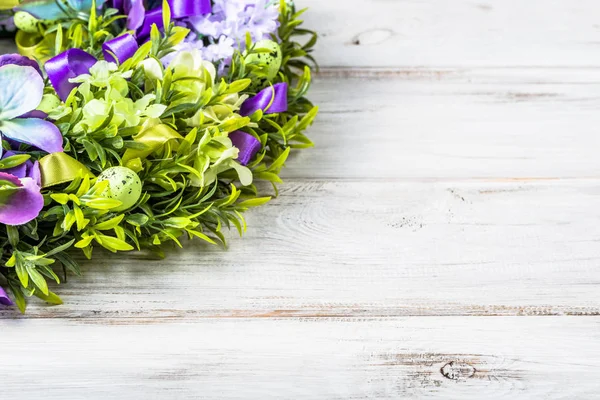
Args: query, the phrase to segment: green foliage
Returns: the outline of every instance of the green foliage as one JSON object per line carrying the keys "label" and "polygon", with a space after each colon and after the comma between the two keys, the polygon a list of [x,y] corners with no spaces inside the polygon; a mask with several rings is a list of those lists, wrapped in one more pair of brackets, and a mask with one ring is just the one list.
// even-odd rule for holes
{"label": "green foliage", "polygon": [[[66,278],[68,272],[79,275],[79,264],[72,258],[73,251],[80,251],[89,259],[98,247],[113,252],[148,249],[161,256],[164,244],[172,243],[181,247],[184,240],[197,238],[209,244],[226,246],[223,229],[235,228],[241,236],[247,228],[243,212],[268,203],[282,181],[279,175],[292,150],[313,146],[305,132],[316,116],[317,108],[305,97],[311,82],[311,68],[316,65],[310,53],[317,39],[316,33],[300,28],[299,11],[282,1],[278,37],[282,39],[283,64],[273,83],[286,82],[290,84],[289,109],[286,113],[265,115],[260,111],[246,118],[238,114],[242,102],[254,93],[249,91],[250,77],[265,68],[258,63],[247,64],[243,53],[236,53],[225,79],[216,79],[214,66],[177,59],[166,69],[157,61],[173,50],[173,46],[184,39],[188,31],[169,22],[166,14],[165,33],[153,28],[150,42],[143,45],[131,59],[118,66],[100,62],[87,74],[76,78],[80,85],[59,108],[49,114],[65,137],[65,152],[83,164],[96,176],[109,167],[123,165],[137,172],[142,182],[142,195],[134,206],[124,211],[115,211],[122,203],[107,196],[107,182],[82,174],[70,182],[44,189],[45,208],[37,219],[19,227],[6,226],[0,233],[1,258],[0,271],[19,308],[24,312],[27,298],[35,296],[51,304],[61,304],[60,298],[52,292],[50,282],[58,284]],[[46,28],[56,34],[54,53],[70,47],[80,47],[101,59],[101,44],[121,33],[118,22],[120,18],[112,9],[105,9],[103,13],[83,18],[77,17]],[[236,130],[243,130],[260,140],[262,149],[247,168],[236,162],[237,152],[227,134]],[[13,156],[0,161],[2,168],[18,165],[28,160],[23,156]],[[256,181],[266,181],[272,184],[274,193],[262,193]],[[147,136],[151,134],[166,138],[158,146]],[[248,38],[246,54],[257,50]],[[304,44],[297,43],[294,38],[307,38]],[[53,93],[51,86],[47,86],[46,93]]]}

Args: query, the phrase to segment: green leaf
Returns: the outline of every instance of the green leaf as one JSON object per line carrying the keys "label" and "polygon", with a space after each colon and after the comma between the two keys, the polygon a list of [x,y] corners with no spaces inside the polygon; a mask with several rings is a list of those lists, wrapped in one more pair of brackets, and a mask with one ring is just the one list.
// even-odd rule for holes
{"label": "green leaf", "polygon": [[62,51],[62,38],[63,40],[62,27],[59,23],[56,31],[55,46],[55,54],[60,54]]}
{"label": "green leaf", "polygon": [[93,228],[96,230],[108,230],[113,229],[124,219],[125,215],[121,214],[108,220],[94,225]]}
{"label": "green leaf", "polygon": [[58,193],[54,193],[56,194],[51,194],[50,197],[58,203],[63,205],[68,203],[69,199],[69,196],[66,194]]}
{"label": "green leaf", "polygon": [[162,6],[162,10],[163,26],[165,30],[169,27],[171,18],[171,11],[168,3],[167,0],[163,0]]}
{"label": "green leaf", "polygon": [[18,154],[16,155],[10,156],[0,160],[0,169],[6,169],[13,168],[22,164],[28,160],[32,157],[28,154]]}
{"label": "green leaf", "polygon": [[19,309],[21,313],[24,313],[27,305],[26,300],[21,287],[16,285],[13,280],[9,280],[8,283],[12,293],[13,293],[15,303]]}
{"label": "green leaf", "polygon": [[35,266],[31,265],[27,265],[26,269],[31,279],[37,287],[41,290],[44,295],[48,295],[49,293],[47,283],[44,277],[36,270]]}
{"label": "green leaf", "polygon": [[244,208],[248,208],[261,206],[267,203],[271,200],[271,197],[260,197],[258,198],[250,199],[237,203],[237,206]]}
{"label": "green leaf", "polygon": [[97,242],[110,251],[114,252],[119,251],[129,251],[135,248],[124,241],[114,237],[103,235],[97,235],[96,240]]}
{"label": "green leaf", "polygon": [[117,200],[99,197],[88,200],[86,200],[83,204],[88,207],[101,210],[109,210],[121,206],[122,202]]}
{"label": "green leaf", "polygon": [[55,305],[59,305],[63,304],[63,302],[60,298],[59,296],[54,293],[49,291],[47,294],[45,294],[39,291],[35,291],[34,294],[37,297],[48,303]]}
{"label": "green leaf", "polygon": [[132,225],[137,226],[143,226],[148,222],[149,218],[149,217],[143,214],[137,213],[139,214],[134,214],[130,215],[126,218],[126,222]]}
{"label": "green leaf", "polygon": [[47,252],[46,252],[45,256],[48,257],[64,251],[68,249],[72,246],[75,241],[75,239],[73,239],[68,242],[58,246]]}
{"label": "green leaf", "polygon": [[13,247],[14,248],[16,248],[19,243],[19,232],[18,228],[14,226],[6,225],[7,234],[9,242]]}
{"label": "green leaf", "polygon": [[197,237],[211,244],[216,245],[217,243],[212,239],[203,233],[195,230],[188,230],[187,232],[193,236]]}
{"label": "green leaf", "polygon": [[95,238],[93,235],[89,235],[91,236],[84,237],[76,243],[75,242],[74,247],[79,248],[84,248],[88,246],[94,239]]}
{"label": "green leaf", "polygon": [[267,170],[268,172],[278,171],[282,168],[289,155],[291,149],[288,146],[283,152],[270,166]]}
{"label": "green leaf", "polygon": [[27,288],[29,284],[29,275],[24,264],[23,263],[18,261],[15,266],[15,269],[18,277],[21,284],[24,288]]}

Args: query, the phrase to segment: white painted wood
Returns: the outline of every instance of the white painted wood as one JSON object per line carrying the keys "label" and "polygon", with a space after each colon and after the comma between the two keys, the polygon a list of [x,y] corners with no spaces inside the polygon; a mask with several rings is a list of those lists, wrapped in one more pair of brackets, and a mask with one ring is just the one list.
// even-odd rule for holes
{"label": "white painted wood", "polygon": [[257,319],[206,319],[191,323],[152,321],[139,325],[90,325],[64,320],[2,321],[2,337],[19,338],[2,349],[3,361],[0,378],[4,398],[43,398],[49,400],[80,399],[261,399],[532,399],[599,399],[600,385],[597,376],[600,369],[600,321],[596,318],[556,317],[531,318],[513,317],[450,317],[440,318],[418,317],[413,318],[358,319],[330,318],[299,320]]}
{"label": "white painted wood", "polygon": [[599,72],[593,69],[510,69],[413,69],[367,72],[368,79],[347,70],[327,70],[315,85],[311,98],[321,107],[320,117],[310,135],[317,147],[299,155],[297,163],[284,173],[289,177],[407,179],[415,180],[491,178],[554,178],[597,177],[600,170],[600,136],[597,131],[600,121]]}
{"label": "white painted wood", "polygon": [[297,0],[300,7],[312,7],[305,17],[307,26],[321,31],[321,41],[316,55],[323,66],[367,67],[434,66],[439,67],[472,66],[600,66],[600,25],[597,16],[600,11],[600,4],[595,0],[504,0],[500,1],[478,0]]}
{"label": "white painted wood", "polygon": [[311,6],[306,24],[323,32],[316,56],[324,67],[310,96],[323,110],[310,134],[318,147],[291,158],[280,198],[248,215],[249,231],[244,239],[232,238],[228,252],[195,243],[184,251],[173,250],[166,261],[149,261],[139,254],[128,258],[100,257],[85,267],[85,275],[59,288],[66,305],[50,308],[35,302],[25,317],[0,309],[1,356],[0,385],[4,398],[169,399],[396,399],[400,398],[481,399],[599,399],[600,231],[600,177],[598,111],[600,21],[596,21],[600,5],[594,0],[415,1],[401,0],[298,0],[299,6]]}
{"label": "white painted wood", "polygon": [[[469,315],[600,315],[599,291],[600,242],[600,180],[582,180],[573,182],[446,182],[442,183],[346,182],[291,182],[282,187],[282,196],[272,203],[249,214],[249,231],[243,239],[232,237],[229,251],[193,243],[184,251],[173,250],[165,261],[148,261],[138,256],[133,258],[99,257],[87,265],[83,279],[72,278],[70,284],[60,288],[67,305],[63,307],[32,307],[25,318],[84,318],[94,323],[134,323],[157,320],[195,321],[206,318],[292,318],[333,317],[366,318],[396,316]],[[16,316],[16,312],[3,310],[0,316]]]}

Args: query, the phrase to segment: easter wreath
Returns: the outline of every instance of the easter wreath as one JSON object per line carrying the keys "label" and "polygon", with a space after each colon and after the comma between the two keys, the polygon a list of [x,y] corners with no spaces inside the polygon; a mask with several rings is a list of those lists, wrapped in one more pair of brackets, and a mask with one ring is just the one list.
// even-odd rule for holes
{"label": "easter wreath", "polygon": [[[23,312],[30,297],[35,296],[51,304],[61,304],[61,299],[49,289],[48,281],[62,282],[68,273],[81,274],[74,251],[79,250],[90,260],[94,247],[116,252],[147,249],[163,257],[163,246],[172,242],[182,247],[182,239],[198,238],[209,243],[225,245],[224,229],[234,227],[242,234],[247,229],[242,212],[268,202],[281,180],[278,176],[291,150],[310,147],[313,143],[304,135],[318,111],[305,96],[311,82],[311,69],[315,64],[310,53],[316,41],[316,33],[301,28],[300,12],[290,1],[242,0],[168,0],[161,4],[151,0],[38,0],[10,5],[18,31],[15,38],[19,54],[0,55],[0,128],[2,142],[0,165],[0,305],[15,305]],[[256,184],[259,180],[272,183],[272,189]],[[0,0],[5,9],[14,0]]]}

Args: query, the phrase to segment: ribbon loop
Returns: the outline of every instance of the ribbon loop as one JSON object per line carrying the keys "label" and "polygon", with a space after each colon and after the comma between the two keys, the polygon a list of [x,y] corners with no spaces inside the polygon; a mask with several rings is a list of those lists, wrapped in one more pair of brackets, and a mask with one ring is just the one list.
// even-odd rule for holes
{"label": "ribbon loop", "polygon": [[45,156],[39,160],[41,175],[42,188],[44,188],[63,183],[69,182],[81,175],[94,176],[85,165],[63,152],[56,152]]}
{"label": "ribbon loop", "polygon": [[237,159],[240,164],[246,166],[255,155],[260,151],[261,147],[261,142],[252,135],[242,131],[235,131],[230,133],[228,137],[229,137],[235,147],[239,149],[238,159]]}
{"label": "ribbon loop", "polygon": [[151,127],[143,131],[134,137],[135,142],[143,143],[146,147],[146,148],[140,150],[131,148],[126,150],[122,158],[122,164],[124,165],[128,163],[128,162],[137,158],[143,160],[166,143],[171,140],[184,139],[181,135],[169,126],[164,124],[160,124]]}
{"label": "ribbon loop", "polygon": [[[172,18],[178,19],[210,13],[211,11],[211,0],[168,0],[168,2]],[[137,31],[136,35],[139,41],[144,41],[149,37],[152,25],[156,24],[159,31],[164,29],[162,14],[162,7],[158,7],[146,12],[143,23]]]}
{"label": "ribbon loop", "polygon": [[136,40],[131,34],[128,33],[103,43],[102,50],[105,60],[111,62],[122,63],[133,56],[139,47]]}
{"label": "ribbon loop", "polygon": [[[288,84],[284,82],[278,83],[262,90],[255,96],[246,100],[242,105],[240,111],[240,115],[247,116],[254,114],[257,110],[263,110],[265,114],[270,114],[284,112],[288,109],[287,95],[288,89]],[[238,161],[243,165],[247,165],[254,156],[261,150],[261,142],[253,136],[243,131],[234,131],[228,135],[232,141],[233,145],[239,149]]]}
{"label": "ribbon loop", "polygon": [[202,14],[206,14],[211,12],[211,0],[167,0],[171,11],[172,18],[183,18],[193,16],[197,16]]}
{"label": "ribbon loop", "polygon": [[74,78],[80,75],[88,73],[90,68],[97,62],[96,58],[90,54],[82,50],[74,48],[66,51],[52,58],[45,63],[45,68],[51,83],[61,100],[65,102],[71,91],[79,84],[69,82],[69,79]]}
{"label": "ribbon loop", "polygon": [[278,83],[262,90],[253,97],[246,100],[241,106],[240,115],[244,116],[248,116],[259,110],[263,110],[265,114],[270,114],[284,112],[288,109],[287,95],[288,89],[288,84],[284,82],[282,83]]}
{"label": "ribbon loop", "polygon": [[142,26],[137,30],[136,35],[139,41],[143,41],[149,37],[151,30],[152,25],[156,24],[158,29],[160,30],[164,29],[162,15],[162,8],[156,8],[147,12],[146,12],[144,20]]}

